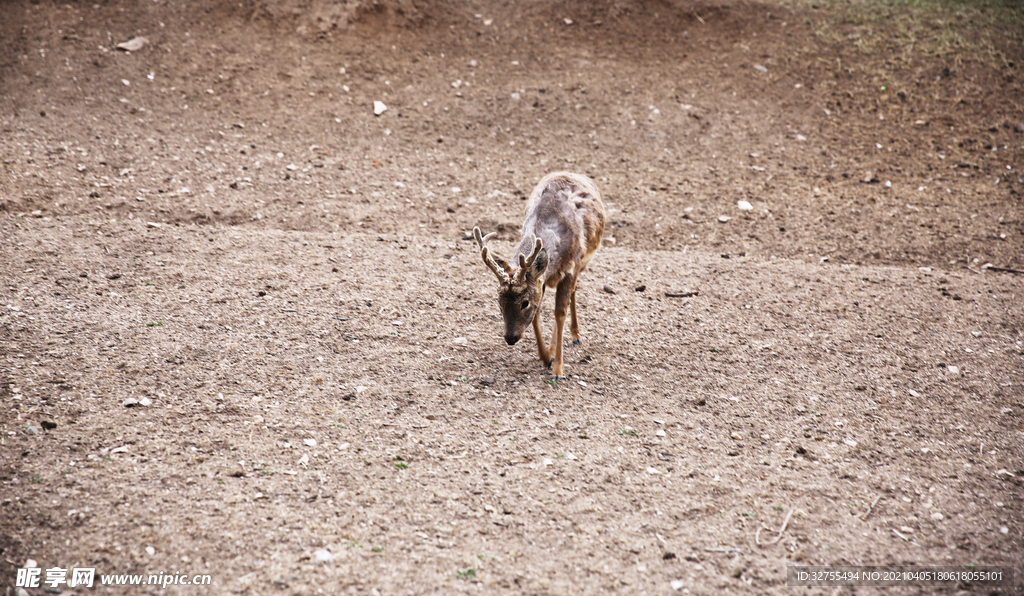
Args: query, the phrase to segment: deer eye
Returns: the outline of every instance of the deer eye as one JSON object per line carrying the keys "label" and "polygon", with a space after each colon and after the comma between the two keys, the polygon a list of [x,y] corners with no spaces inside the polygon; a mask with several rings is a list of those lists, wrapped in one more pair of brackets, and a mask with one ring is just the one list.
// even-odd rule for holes
{"label": "deer eye", "polygon": [[529,300],[524,300],[521,306],[521,310],[525,310],[529,308],[530,304]]}

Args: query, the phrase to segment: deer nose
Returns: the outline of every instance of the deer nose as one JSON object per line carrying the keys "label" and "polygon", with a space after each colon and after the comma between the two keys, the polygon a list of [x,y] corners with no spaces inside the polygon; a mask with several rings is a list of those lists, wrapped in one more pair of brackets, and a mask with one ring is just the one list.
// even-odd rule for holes
{"label": "deer nose", "polygon": [[522,336],[515,335],[517,336],[507,335],[505,337],[505,341],[506,341],[508,345],[514,345],[518,342],[521,337]]}

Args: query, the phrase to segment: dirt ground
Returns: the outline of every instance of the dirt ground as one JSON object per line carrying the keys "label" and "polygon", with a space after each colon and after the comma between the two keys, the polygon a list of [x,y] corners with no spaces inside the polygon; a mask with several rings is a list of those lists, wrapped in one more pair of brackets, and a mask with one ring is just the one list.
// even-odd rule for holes
{"label": "dirt ground", "polygon": [[[211,574],[213,587],[168,586],[179,594],[686,594],[1024,594],[1024,211],[1024,59],[1020,7],[943,5],[939,13],[878,12],[883,4],[583,1],[307,3],[10,0],[0,16],[0,500],[0,584],[12,595],[19,567],[95,567],[98,574]],[[556,169],[588,173],[605,195],[611,224],[578,292],[583,346],[566,346],[566,381],[552,383],[528,338],[511,348],[502,341],[495,282],[467,234],[475,224],[498,233],[498,251],[511,254],[531,187]],[[786,565],[1010,565],[1012,584],[797,589],[785,585]],[[155,586],[68,588],[63,593],[158,593]],[[148,42],[135,52],[115,48],[138,35]]]}

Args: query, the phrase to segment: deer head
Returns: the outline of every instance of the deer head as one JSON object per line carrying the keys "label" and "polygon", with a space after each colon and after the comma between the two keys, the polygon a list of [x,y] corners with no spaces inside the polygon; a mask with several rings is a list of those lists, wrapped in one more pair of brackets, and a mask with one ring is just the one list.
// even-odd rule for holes
{"label": "deer head", "polygon": [[486,245],[495,233],[482,236],[481,230],[477,226],[474,230],[474,236],[481,248],[481,257],[498,278],[499,282],[498,300],[505,326],[504,336],[507,343],[512,346],[520,340],[524,330],[533,321],[543,297],[543,277],[548,265],[548,257],[540,238],[534,237],[534,244],[530,255],[518,254],[518,268],[513,270],[507,261],[499,257],[494,256]]}

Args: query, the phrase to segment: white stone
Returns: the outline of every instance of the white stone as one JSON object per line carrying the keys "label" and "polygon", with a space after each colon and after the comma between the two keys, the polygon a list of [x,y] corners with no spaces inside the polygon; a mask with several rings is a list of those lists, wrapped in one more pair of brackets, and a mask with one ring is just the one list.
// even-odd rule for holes
{"label": "white stone", "polygon": [[145,37],[135,37],[128,41],[117,44],[116,48],[126,51],[139,51],[149,40]]}

